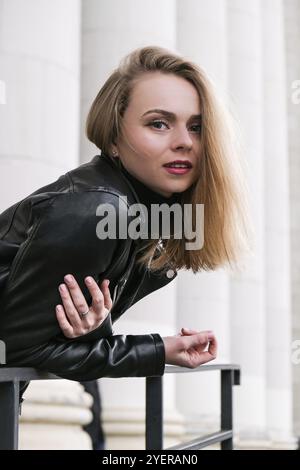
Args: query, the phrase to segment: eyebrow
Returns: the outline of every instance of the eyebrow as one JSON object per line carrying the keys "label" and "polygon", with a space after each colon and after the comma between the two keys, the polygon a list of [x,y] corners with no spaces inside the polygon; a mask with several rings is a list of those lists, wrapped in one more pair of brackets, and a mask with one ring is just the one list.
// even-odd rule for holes
{"label": "eyebrow", "polygon": [[[152,109],[150,110],[149,110],[142,115],[142,117],[146,116],[147,114],[154,113],[158,113],[163,115],[169,119],[171,120],[175,120],[177,115],[172,112],[166,110],[160,109]],[[195,115],[191,115],[189,119],[200,119],[202,118],[202,114],[193,114]]]}

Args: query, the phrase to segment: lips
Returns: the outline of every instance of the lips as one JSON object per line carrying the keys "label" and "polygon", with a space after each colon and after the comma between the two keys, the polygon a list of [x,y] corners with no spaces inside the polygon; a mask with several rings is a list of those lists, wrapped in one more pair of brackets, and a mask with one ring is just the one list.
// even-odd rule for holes
{"label": "lips", "polygon": [[192,165],[190,161],[186,160],[178,160],[174,161],[167,163],[163,165],[164,167],[175,168],[192,168]]}

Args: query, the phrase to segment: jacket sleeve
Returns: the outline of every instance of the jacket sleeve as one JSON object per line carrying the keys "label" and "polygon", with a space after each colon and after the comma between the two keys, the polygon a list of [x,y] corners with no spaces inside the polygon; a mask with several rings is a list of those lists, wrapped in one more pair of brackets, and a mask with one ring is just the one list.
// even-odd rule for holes
{"label": "jacket sleeve", "polygon": [[11,354],[11,366],[26,366],[33,367],[53,373],[65,379],[80,381],[92,380],[103,377],[135,377],[158,376],[163,375],[165,366],[165,353],[163,341],[158,333],[141,335],[113,335],[90,342],[64,342],[53,340],[39,346],[21,351],[16,351]]}
{"label": "jacket sleeve", "polygon": [[84,276],[91,275],[99,281],[105,278],[113,260],[117,259],[123,248],[122,241],[115,238],[99,239],[95,230],[100,218],[96,216],[98,204],[109,203],[115,206],[117,219],[119,215],[118,198],[110,193],[98,191],[88,191],[80,193],[61,193],[53,197],[44,198],[40,195],[30,201],[31,209],[26,238],[20,246],[12,264],[4,293],[1,299],[0,328],[0,337],[6,343],[7,366],[29,366],[52,372],[64,378],[75,380],[91,380],[101,377],[114,377],[162,375],[164,371],[165,359],[164,344],[159,334],[133,335],[113,335],[109,323],[111,318],[94,331],[77,339],[70,340],[62,335],[56,318],[55,307],[61,300],[58,287],[66,273],[74,274],[89,305],[91,300],[89,293],[84,283]]}

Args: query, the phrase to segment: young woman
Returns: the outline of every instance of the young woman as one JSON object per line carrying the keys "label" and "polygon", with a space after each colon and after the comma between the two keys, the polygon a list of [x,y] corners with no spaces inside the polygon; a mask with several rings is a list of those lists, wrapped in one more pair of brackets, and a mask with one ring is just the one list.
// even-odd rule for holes
{"label": "young woman", "polygon": [[[157,332],[141,335],[113,335],[112,325],[128,308],[147,295],[174,280],[180,268],[194,271],[211,270],[236,261],[245,239],[245,213],[242,204],[242,193],[237,164],[230,146],[230,133],[226,134],[226,124],[212,88],[204,74],[196,65],[160,47],[144,47],[131,52],[109,77],[94,100],[87,119],[87,137],[102,151],[89,162],[63,175],[56,181],[38,190],[6,210],[0,215],[0,286],[1,292],[0,339],[6,343],[6,366],[31,366],[51,372],[68,379],[82,381],[105,377],[147,376],[164,374],[165,363],[193,368],[216,358],[217,342],[213,332],[182,329],[178,335],[162,338]],[[185,231],[179,239],[172,223],[167,238],[162,232],[160,224],[154,238],[137,238],[130,235],[129,225],[135,221],[129,208],[140,202],[149,210],[152,204],[176,204],[184,210],[185,205],[192,207],[192,228],[197,227],[197,204],[204,204],[204,245],[197,249],[187,249]],[[105,216],[114,212],[115,218],[105,239],[103,231]],[[143,209],[137,223],[145,228],[145,213],[148,217],[148,227],[152,227],[151,211]],[[127,236],[119,236],[121,226],[126,228]]]}

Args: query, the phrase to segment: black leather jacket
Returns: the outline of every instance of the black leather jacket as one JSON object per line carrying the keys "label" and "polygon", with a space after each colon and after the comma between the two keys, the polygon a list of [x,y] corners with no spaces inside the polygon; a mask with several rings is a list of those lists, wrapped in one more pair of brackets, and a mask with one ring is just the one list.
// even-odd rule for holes
{"label": "black leather jacket", "polygon": [[[96,226],[99,220],[95,212],[99,204],[108,203],[113,204],[119,216],[127,216],[128,205],[139,202],[133,186],[108,155],[95,156],[89,163],[82,165],[63,175],[56,181],[39,189],[0,214],[0,339],[6,343],[6,366],[30,366],[51,372],[70,380],[91,380],[101,377],[150,376],[163,375],[165,365],[165,352],[162,338],[158,333],[139,335],[113,335],[112,325],[128,308],[147,295],[172,281],[178,275],[167,266],[160,273],[151,273],[145,268],[138,267],[135,262],[136,252],[142,241],[129,238],[100,240],[96,235]],[[89,305],[91,299],[84,282],[84,276],[92,275],[100,284],[105,277],[110,280],[110,289],[113,300],[113,306],[108,316],[98,328],[78,338],[70,339],[63,336],[56,318],[55,307],[61,300],[58,287],[66,273],[72,273],[77,280]],[[127,195],[127,205],[118,203]]]}

